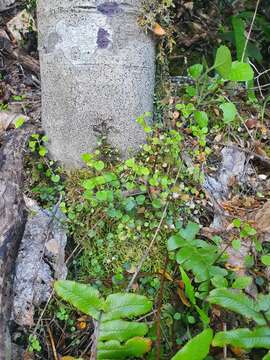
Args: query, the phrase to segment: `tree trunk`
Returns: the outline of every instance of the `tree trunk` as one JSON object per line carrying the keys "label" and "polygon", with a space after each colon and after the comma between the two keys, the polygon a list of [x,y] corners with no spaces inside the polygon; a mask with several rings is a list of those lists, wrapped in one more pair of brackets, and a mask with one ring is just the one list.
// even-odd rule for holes
{"label": "tree trunk", "polygon": [[135,119],[144,113],[152,111],[155,71],[155,45],[153,39],[138,26],[137,21],[140,5],[140,0],[117,0],[113,1],[99,0],[39,0],[38,7],[39,44],[41,67],[42,101],[42,123],[50,141],[49,148],[53,157],[69,167],[77,167],[81,165],[81,155],[92,150],[97,144],[97,137],[106,136],[109,143],[118,148],[123,156],[127,158],[129,149],[137,149],[145,140],[145,134],[141,126],[136,123]]}

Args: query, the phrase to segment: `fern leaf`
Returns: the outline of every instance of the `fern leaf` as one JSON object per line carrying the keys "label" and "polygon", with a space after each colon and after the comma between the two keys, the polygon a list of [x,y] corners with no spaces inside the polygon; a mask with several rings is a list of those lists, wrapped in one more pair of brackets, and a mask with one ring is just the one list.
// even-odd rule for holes
{"label": "fern leaf", "polygon": [[241,291],[234,290],[225,288],[219,288],[211,291],[208,297],[208,301],[212,304],[220,305],[225,308],[235,312],[247,318],[252,319],[260,325],[266,325],[266,321],[263,316],[256,308],[256,303],[250,298]]}
{"label": "fern leaf", "polygon": [[115,359],[113,360],[120,359],[124,359],[128,357],[132,358],[136,357],[140,357],[151,350],[152,341],[149,339],[139,337],[135,337],[127,341],[126,343],[122,344],[118,340],[113,340],[105,342],[99,342],[98,347],[98,352],[97,359]]}
{"label": "fern leaf", "polygon": [[148,331],[148,326],[144,323],[133,322],[121,320],[113,320],[111,321],[101,322],[99,336],[99,340],[103,341],[110,340],[114,340],[125,341],[136,336],[141,336],[139,337],[145,336]]}
{"label": "fern leaf", "polygon": [[105,303],[106,308],[106,312],[107,313],[103,314],[102,321],[106,321],[111,320],[125,318],[132,318],[143,315],[152,310],[152,302],[144,296],[135,294],[123,293],[118,293],[114,294],[108,296]]}
{"label": "fern leaf", "polygon": [[71,304],[84,313],[91,316],[95,319],[99,318],[100,311],[104,309],[105,303],[103,299],[98,296],[100,296],[98,290],[94,289],[94,288],[87,285],[78,283],[73,281],[60,280],[55,282],[54,287],[57,294],[63,299]]}
{"label": "fern leaf", "polygon": [[232,346],[246,349],[259,348],[263,348],[270,349],[270,327],[260,327],[252,330],[246,328],[217,333],[214,338],[212,344],[214,346],[222,347],[226,345],[232,345]]}

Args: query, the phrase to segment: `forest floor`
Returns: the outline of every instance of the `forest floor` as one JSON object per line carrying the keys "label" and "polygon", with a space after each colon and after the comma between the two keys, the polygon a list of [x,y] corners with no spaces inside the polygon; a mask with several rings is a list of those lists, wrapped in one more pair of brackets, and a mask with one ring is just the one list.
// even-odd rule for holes
{"label": "forest floor", "polygon": [[[48,157],[47,137],[40,133],[41,97],[34,1],[18,2],[9,10],[1,13],[0,44],[0,143],[29,123],[36,127],[25,153],[24,180],[23,191],[29,211],[29,218],[38,213],[47,233],[59,211],[63,216],[61,222],[67,235],[65,254],[59,250],[55,251],[56,257],[65,257],[61,264],[61,275],[54,269],[52,277],[58,281],[68,268],[68,280],[90,285],[105,297],[121,293],[139,294],[153,303],[151,309],[140,317],[139,324],[147,324],[149,345],[143,359],[172,359],[177,352],[185,349],[190,360],[211,359],[270,359],[270,299],[269,290],[270,270],[270,162],[269,55],[270,27],[269,11],[262,1],[258,9],[243,2],[224,9],[218,0],[210,7],[202,1],[197,10],[192,2],[176,1],[174,9],[170,2],[162,1],[151,13],[148,9],[140,19],[141,26],[149,27],[159,41],[154,123],[150,126],[147,121],[148,114],[143,114],[137,121],[146,131],[148,139],[136,157],[123,161],[102,137],[95,153],[83,155],[85,169],[68,172]],[[11,334],[15,359],[37,359],[64,360],[94,358],[96,325],[92,312],[83,306],[85,288],[74,289],[74,282],[66,283],[81,302],[58,287],[54,289],[51,277],[44,296],[32,296],[33,303],[17,322],[12,319]],[[195,343],[196,352],[190,341],[211,328],[211,340]],[[37,270],[31,291],[38,292],[45,281]],[[34,17],[22,16],[19,30],[15,32],[11,21],[25,10]],[[51,269],[54,265],[45,259],[44,250],[41,256]],[[174,359],[187,359],[183,353]]]}

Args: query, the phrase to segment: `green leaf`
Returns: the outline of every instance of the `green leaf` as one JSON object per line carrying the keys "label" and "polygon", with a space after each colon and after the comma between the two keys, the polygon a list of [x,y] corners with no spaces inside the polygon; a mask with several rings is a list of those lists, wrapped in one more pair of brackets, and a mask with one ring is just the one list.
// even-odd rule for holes
{"label": "green leaf", "polygon": [[99,291],[90,286],[72,281],[63,280],[55,281],[54,288],[57,294],[63,299],[71,304],[84,313],[91,316],[95,319],[98,319],[101,310],[104,310],[104,300],[99,297]]}
{"label": "green leaf", "polygon": [[194,240],[197,234],[199,233],[200,227],[197,223],[192,222],[188,222],[186,228],[182,228],[179,233],[182,237],[188,241],[190,241]]}
{"label": "green leaf", "polygon": [[238,251],[239,249],[240,251],[241,245],[241,240],[237,239],[236,239],[232,241],[232,245],[233,249]]}
{"label": "green leaf", "polygon": [[94,168],[98,171],[102,171],[104,169],[105,165],[103,161],[98,161],[94,164]]}
{"label": "green leaf", "polygon": [[106,300],[106,314],[103,315],[103,321],[105,321],[123,318],[131,318],[143,315],[151,311],[152,307],[152,302],[144,296],[135,294],[123,293],[125,294],[119,293],[113,294],[108,296]]}
{"label": "green leaf", "polygon": [[124,359],[128,357],[132,358],[136,357],[140,357],[151,350],[152,343],[150,339],[147,339],[139,337],[136,337],[129,340],[123,344],[116,340],[112,340],[107,342],[99,342],[97,347],[98,351],[97,359],[115,359],[113,360],[120,359]]}
{"label": "green leaf", "polygon": [[43,157],[48,153],[48,151],[44,146],[40,146],[39,150],[39,154],[42,158]]}
{"label": "green leaf", "polygon": [[254,77],[254,72],[251,66],[247,63],[236,61],[235,60],[232,64],[231,70],[228,77],[228,80],[235,81],[249,81],[253,79]]}
{"label": "green leaf", "polygon": [[237,114],[237,110],[235,105],[233,103],[229,102],[225,103],[224,103],[219,106],[222,111],[223,111],[223,120],[226,124],[227,123],[233,122]]}
{"label": "green leaf", "polygon": [[103,341],[110,340],[118,340],[121,342],[125,341],[133,337],[138,336],[145,336],[148,331],[148,326],[144,323],[124,321],[125,320],[115,320],[103,322],[103,318],[100,327],[99,340]]}
{"label": "green leaf", "polygon": [[168,242],[167,247],[168,251],[172,251],[177,249],[182,246],[186,245],[186,241],[183,237],[178,234],[176,235],[172,235],[168,240]]}
{"label": "green leaf", "polygon": [[262,360],[270,360],[270,350],[263,358]]}
{"label": "green leaf", "polygon": [[185,285],[185,292],[189,299],[192,304],[194,305],[196,304],[195,293],[194,287],[193,287],[189,278],[187,274],[183,268],[181,267],[180,266],[180,270],[182,278],[182,279]]}
{"label": "green leaf", "polygon": [[237,58],[240,62],[241,61],[243,52],[245,47],[246,38],[245,33],[245,23],[240,17],[234,16],[232,18],[232,24],[234,32],[235,44],[236,44]]}
{"label": "green leaf", "polygon": [[219,288],[211,291],[208,297],[208,301],[212,304],[218,305],[242,315],[243,316],[252,319],[260,325],[265,325],[266,321],[263,316],[256,308],[256,303],[250,298],[242,292],[230,289],[223,288]]}
{"label": "green leaf", "polygon": [[130,197],[126,199],[125,205],[125,209],[126,211],[130,211],[134,209],[135,208],[137,204],[134,198],[132,197]]}
{"label": "green leaf", "polygon": [[59,183],[60,179],[61,179],[59,175],[52,175],[51,178],[52,182],[57,183]]}
{"label": "green leaf", "polygon": [[84,162],[87,163],[92,161],[93,159],[93,155],[88,153],[84,153],[81,157]]}
{"label": "green leaf", "polygon": [[227,79],[231,71],[232,63],[231,53],[228,47],[227,47],[223,45],[219,47],[217,51],[214,66],[215,68],[224,79]]}
{"label": "green leaf", "polygon": [[214,338],[212,344],[214,346],[222,347],[226,345],[231,345],[235,347],[247,349],[258,348],[265,348],[270,349],[270,327],[259,327],[252,330],[246,328],[217,333]]}
{"label": "green leaf", "polygon": [[201,282],[207,280],[211,278],[210,269],[211,271],[211,263],[215,261],[216,254],[212,252],[209,252],[209,249],[197,248],[191,245],[187,245],[182,248],[177,252],[176,257],[177,262],[183,266],[185,270],[192,271],[194,274],[197,282]]}
{"label": "green leaf", "polygon": [[15,127],[16,129],[21,127],[25,122],[25,118],[23,117],[19,117],[16,122],[15,125]]}
{"label": "green leaf", "polygon": [[252,282],[252,278],[249,276],[242,276],[244,277],[240,277],[236,279],[232,285],[232,288],[239,289],[244,289],[248,287],[251,283]]}
{"label": "green leaf", "polygon": [[195,111],[194,116],[195,120],[197,124],[200,128],[206,128],[208,125],[208,116],[206,112],[202,111]]}
{"label": "green leaf", "polygon": [[95,180],[93,179],[87,179],[89,180],[85,180],[82,185],[86,190],[93,190],[95,188],[96,184]]}
{"label": "green leaf", "polygon": [[201,64],[195,64],[193,65],[188,68],[188,72],[189,76],[191,76],[194,80],[195,78],[195,80],[199,78],[202,73],[203,69],[203,65]]}
{"label": "green leaf", "polygon": [[269,266],[270,266],[270,255],[264,255],[261,257],[261,261],[264,265]]}
{"label": "green leaf", "polygon": [[99,202],[112,201],[113,197],[113,195],[112,191],[104,190],[100,191],[98,191],[96,192],[96,196],[97,200],[101,201]]}
{"label": "green leaf", "polygon": [[211,282],[215,288],[224,288],[228,287],[228,283],[227,279],[220,275],[216,275],[218,276],[214,276],[211,280]]}
{"label": "green leaf", "polygon": [[208,355],[210,347],[211,342],[213,337],[213,333],[212,329],[206,329],[198,335],[193,338],[170,360],[203,360]]}

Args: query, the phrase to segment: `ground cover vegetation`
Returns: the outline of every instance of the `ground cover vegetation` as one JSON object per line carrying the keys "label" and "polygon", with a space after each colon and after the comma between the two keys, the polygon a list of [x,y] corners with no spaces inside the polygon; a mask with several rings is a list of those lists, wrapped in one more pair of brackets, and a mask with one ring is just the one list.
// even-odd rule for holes
{"label": "ground cover vegetation", "polygon": [[[57,203],[66,217],[64,224],[69,235],[67,250],[68,280],[56,282],[49,302],[36,312],[36,326],[31,329],[17,329],[17,344],[28,343],[27,357],[35,359],[119,359],[193,359],[270,359],[270,310],[269,277],[270,256],[269,235],[270,230],[269,181],[270,156],[269,71],[270,17],[267,2],[231,1],[175,1],[165,0],[145,2],[139,22],[146,31],[152,32],[157,39],[158,52],[157,81],[154,122],[148,121],[152,114],[143,114],[137,120],[149,137],[139,153],[125,160],[120,159],[117,152],[102,137],[95,153],[81,155],[86,167],[69,173],[47,157],[47,136],[33,134],[29,142],[29,152],[25,165],[25,193],[38,201],[41,206],[50,208]],[[237,151],[245,156],[243,170],[226,178],[226,191],[214,186],[210,180],[225,172],[224,148]],[[33,1],[27,3],[29,11],[34,11],[35,5]]]}

